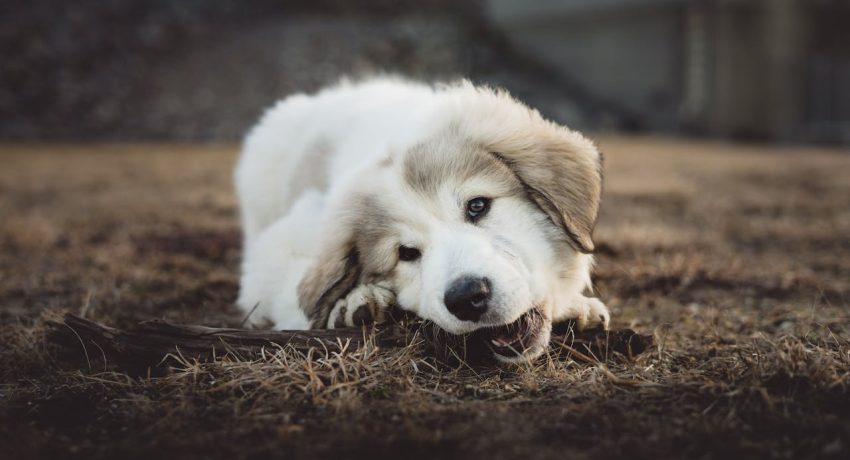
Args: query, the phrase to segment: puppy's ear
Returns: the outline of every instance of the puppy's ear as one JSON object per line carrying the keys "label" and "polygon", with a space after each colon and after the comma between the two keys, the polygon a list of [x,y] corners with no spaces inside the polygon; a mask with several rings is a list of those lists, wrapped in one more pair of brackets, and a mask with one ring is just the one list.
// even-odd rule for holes
{"label": "puppy's ear", "polygon": [[591,253],[594,249],[592,234],[597,218],[602,192],[602,161],[600,153],[592,143],[580,135],[540,119],[535,126],[519,135],[503,137],[496,143],[486,147],[510,168],[523,184],[530,198],[547,214],[554,223],[562,228],[576,244],[580,252]]}
{"label": "puppy's ear", "polygon": [[299,304],[309,319],[312,328],[325,328],[331,311],[338,300],[348,294],[359,282],[362,271],[358,252],[353,243],[347,243],[330,249],[321,254],[317,261],[307,272],[298,285],[298,292]]}

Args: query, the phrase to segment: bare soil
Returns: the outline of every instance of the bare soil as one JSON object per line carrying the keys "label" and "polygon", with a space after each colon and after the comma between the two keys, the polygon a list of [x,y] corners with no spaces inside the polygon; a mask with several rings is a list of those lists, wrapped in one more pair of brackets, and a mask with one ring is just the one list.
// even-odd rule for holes
{"label": "bare soil", "polygon": [[66,311],[119,327],[152,318],[222,327],[240,326],[242,314],[232,305],[237,293],[240,238],[230,178],[237,148],[211,145],[0,145],[0,450],[2,458],[347,458],[351,457],[458,458],[847,458],[850,441],[850,152],[802,148],[773,148],[651,138],[601,138],[606,160],[605,199],[595,237],[599,246],[595,279],[600,296],[612,309],[613,326],[656,335],[656,348],[631,360],[600,356],[590,362],[553,355],[519,368],[443,367],[417,345],[389,350],[369,347],[337,353],[272,347],[261,357],[224,356],[208,364],[174,356],[165,373],[127,374],[90,347],[63,353],[46,342],[44,320]]}

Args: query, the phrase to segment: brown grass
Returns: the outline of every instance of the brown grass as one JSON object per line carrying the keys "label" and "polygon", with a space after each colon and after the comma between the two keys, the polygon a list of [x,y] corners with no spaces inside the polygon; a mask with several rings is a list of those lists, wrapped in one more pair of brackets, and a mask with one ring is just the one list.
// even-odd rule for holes
{"label": "brown grass", "polygon": [[179,357],[163,376],[123,374],[91,350],[89,358],[59,354],[44,341],[43,317],[65,310],[119,326],[150,318],[223,326],[237,326],[243,317],[232,305],[238,285],[239,235],[230,183],[233,147],[12,145],[0,148],[0,364],[0,451],[10,458],[284,457],[288,458],[365,456],[533,458],[696,457],[844,458],[850,448],[850,194],[850,157],[845,153],[800,148],[774,149],[670,140],[606,138],[600,144],[606,155],[606,194],[599,226],[598,291],[612,308],[614,325],[656,334],[657,348],[631,361],[582,362],[550,356],[520,368],[445,368],[419,346],[384,351],[373,346],[336,353],[318,349],[308,355],[289,348],[269,347],[260,359],[227,356],[207,364]]}

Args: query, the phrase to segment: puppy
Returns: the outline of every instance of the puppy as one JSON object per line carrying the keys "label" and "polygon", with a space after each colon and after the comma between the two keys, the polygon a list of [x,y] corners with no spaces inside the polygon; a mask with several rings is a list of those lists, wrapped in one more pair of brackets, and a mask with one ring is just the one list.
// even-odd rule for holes
{"label": "puppy", "polygon": [[452,334],[477,333],[501,362],[531,361],[547,349],[553,322],[574,319],[579,327],[609,324],[609,311],[600,300],[583,295],[591,290],[592,235],[601,199],[601,157],[594,145],[581,134],[550,122],[503,91],[476,86],[466,81],[434,87],[395,78],[379,78],[353,83],[346,81],[312,95],[296,94],[272,106],[247,136],[235,174],[244,235],[244,256],[238,304],[256,320],[266,318],[282,329],[332,328],[382,321],[388,306],[396,305]]}

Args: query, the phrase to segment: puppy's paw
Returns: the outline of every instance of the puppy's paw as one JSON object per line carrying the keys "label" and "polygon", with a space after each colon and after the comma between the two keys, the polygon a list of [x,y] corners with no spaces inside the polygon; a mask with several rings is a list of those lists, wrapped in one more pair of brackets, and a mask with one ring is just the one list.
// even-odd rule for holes
{"label": "puppy's paw", "polygon": [[385,318],[385,312],[395,301],[395,294],[389,289],[373,284],[362,284],[354,289],[344,298],[337,301],[329,316],[327,324],[328,329],[364,325],[383,322]]}
{"label": "puppy's paw", "polygon": [[587,320],[584,327],[590,327],[601,326],[603,330],[609,330],[610,314],[607,307],[603,302],[596,298],[586,298]]}
{"label": "puppy's paw", "polygon": [[569,320],[574,320],[579,330],[600,326],[605,330],[609,329],[610,315],[607,306],[597,298],[582,297],[577,298],[567,306],[559,311],[555,311],[553,317],[555,322],[559,322]]}

